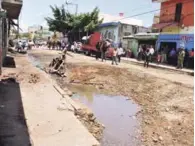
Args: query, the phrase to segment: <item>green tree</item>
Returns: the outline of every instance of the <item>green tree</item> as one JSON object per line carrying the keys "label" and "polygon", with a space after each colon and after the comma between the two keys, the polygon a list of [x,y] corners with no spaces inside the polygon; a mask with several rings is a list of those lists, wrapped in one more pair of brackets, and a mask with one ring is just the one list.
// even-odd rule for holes
{"label": "green tree", "polygon": [[87,32],[92,32],[96,30],[99,25],[103,22],[103,19],[99,20],[99,12],[100,12],[98,8],[96,7],[91,13],[87,13],[87,14],[88,15],[83,18],[87,20],[83,20],[84,22],[87,21],[86,25],[84,26],[84,30]]}
{"label": "green tree", "polygon": [[78,14],[80,15],[70,14],[70,13],[65,11],[64,6],[59,7],[55,6],[50,6],[52,10],[53,14],[53,18],[49,17],[46,18],[46,20],[49,26],[50,31],[56,31],[64,33],[64,34],[69,32],[70,33],[72,34],[80,32],[80,31],[83,32],[91,33],[92,32],[102,23],[103,19],[101,20],[99,20],[99,9],[96,7],[92,12],[84,13]]}
{"label": "green tree", "polygon": [[53,18],[49,17],[45,18],[49,26],[49,30],[52,31],[56,31],[64,33],[68,31],[72,30],[73,26],[72,28],[72,22],[71,24],[72,19],[75,19],[71,17],[74,15],[70,15],[72,14],[66,12],[64,8],[64,6],[60,7],[60,8],[56,6],[50,6],[51,9],[53,13]]}

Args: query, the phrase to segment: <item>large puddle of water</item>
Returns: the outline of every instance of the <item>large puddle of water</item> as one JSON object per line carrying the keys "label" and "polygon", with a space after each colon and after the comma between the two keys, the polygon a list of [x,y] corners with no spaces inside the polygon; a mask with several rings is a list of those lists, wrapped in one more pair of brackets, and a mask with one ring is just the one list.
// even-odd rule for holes
{"label": "large puddle of water", "polygon": [[101,142],[101,146],[136,146],[141,145],[139,141],[139,136],[138,132],[139,128],[139,124],[138,121],[134,115],[138,112],[139,109],[137,105],[132,102],[131,100],[127,100],[127,97],[119,96],[111,96],[103,94],[100,94],[92,88],[83,86],[76,86],[78,85],[69,87],[73,92],[75,92],[74,96],[72,98],[76,101],[78,101],[82,103],[92,110],[98,121],[104,125],[105,125],[105,128]]}

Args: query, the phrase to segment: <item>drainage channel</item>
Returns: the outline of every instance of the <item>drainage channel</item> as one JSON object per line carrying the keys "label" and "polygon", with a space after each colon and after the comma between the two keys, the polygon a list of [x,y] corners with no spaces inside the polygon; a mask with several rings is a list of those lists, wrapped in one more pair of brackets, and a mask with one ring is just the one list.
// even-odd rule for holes
{"label": "drainage channel", "polygon": [[139,107],[130,100],[127,100],[127,97],[119,96],[112,96],[99,93],[96,92],[95,89],[87,87],[78,85],[73,85],[68,88],[71,90],[76,93],[72,96],[73,100],[80,102],[85,105],[92,110],[98,121],[104,125],[105,125],[105,127],[101,143],[102,146],[139,146],[141,145],[139,141],[140,137],[139,132],[139,123],[135,116],[139,109]]}

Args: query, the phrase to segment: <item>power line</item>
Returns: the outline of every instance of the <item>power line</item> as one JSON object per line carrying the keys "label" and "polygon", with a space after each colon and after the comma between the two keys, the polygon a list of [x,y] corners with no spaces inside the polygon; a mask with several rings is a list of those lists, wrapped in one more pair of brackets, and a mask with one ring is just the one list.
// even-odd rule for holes
{"label": "power line", "polygon": [[[118,19],[112,21],[120,21],[121,20],[130,18],[138,16],[147,14],[151,13],[162,10],[173,7],[175,7],[175,3],[174,5],[168,6],[166,8],[162,9],[157,9],[145,12],[133,15],[125,17]],[[184,3],[188,3],[193,1],[191,0],[187,0],[183,2],[182,1],[182,5]]]}

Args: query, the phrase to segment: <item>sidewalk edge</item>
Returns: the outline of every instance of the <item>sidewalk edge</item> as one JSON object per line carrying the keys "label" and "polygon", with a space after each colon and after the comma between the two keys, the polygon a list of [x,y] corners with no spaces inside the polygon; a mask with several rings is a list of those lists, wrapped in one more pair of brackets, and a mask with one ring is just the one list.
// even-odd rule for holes
{"label": "sidewalk edge", "polygon": [[[150,64],[150,67],[160,69],[164,69],[170,71],[174,71],[182,74],[186,74],[192,76],[194,76],[194,71],[185,71],[172,68],[166,68],[161,66],[157,66],[153,64]],[[137,62],[129,60],[123,59],[122,60],[123,62],[129,64],[143,65],[145,63],[141,62]]]}

